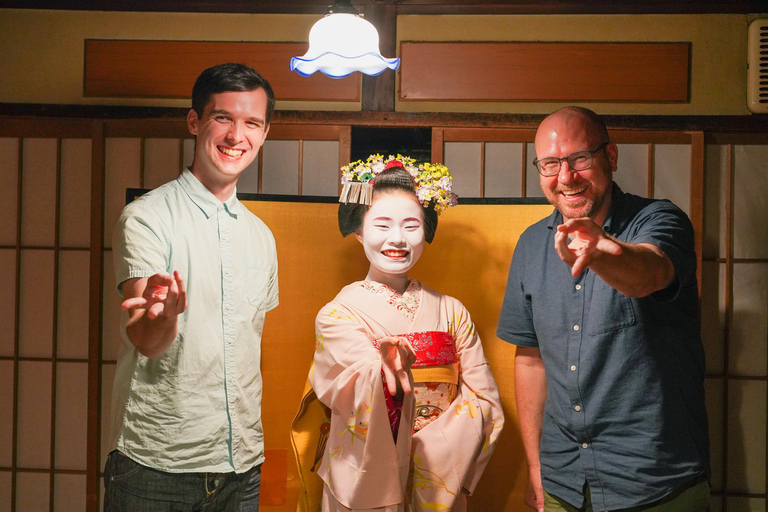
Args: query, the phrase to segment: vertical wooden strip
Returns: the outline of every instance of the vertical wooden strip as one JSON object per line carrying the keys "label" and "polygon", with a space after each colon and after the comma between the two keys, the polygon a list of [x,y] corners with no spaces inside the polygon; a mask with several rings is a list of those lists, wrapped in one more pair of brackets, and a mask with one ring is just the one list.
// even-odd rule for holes
{"label": "vertical wooden strip", "polygon": [[24,153],[23,149],[24,139],[20,137],[18,141],[18,156],[17,165],[18,169],[17,190],[17,209],[16,216],[17,220],[15,248],[16,257],[15,266],[15,304],[14,327],[13,368],[14,373],[13,380],[12,442],[11,481],[11,510],[16,510],[17,490],[18,436],[19,382],[20,308],[21,252],[21,236],[23,191],[23,159]]}
{"label": "vertical wooden strip", "polygon": [[729,419],[730,335],[730,327],[733,321],[733,233],[734,171],[733,166],[734,160],[733,145],[729,143],[727,147],[726,166],[726,211],[725,242],[726,246],[725,255],[725,311],[723,341],[723,400],[722,455],[722,468],[723,490],[726,502],[723,509],[727,508],[728,485],[728,461]]}
{"label": "vertical wooden strip", "polygon": [[140,181],[139,188],[145,188],[145,184],[146,180],[145,175],[145,170],[146,148],[146,137],[142,136],[140,142],[140,172],[139,177]]}
{"label": "vertical wooden strip", "polygon": [[432,162],[439,163],[444,163],[444,137],[445,133],[443,128],[434,128],[433,126],[432,131],[431,152],[432,158]]}
{"label": "vertical wooden strip", "polygon": [[50,453],[49,510],[53,511],[55,503],[55,477],[56,461],[55,457],[56,441],[56,396],[57,374],[57,346],[58,296],[59,268],[61,209],[61,190],[62,138],[57,138],[56,149],[56,172],[54,216],[53,281],[52,291],[53,295],[52,302],[52,356],[51,379],[51,414]]}
{"label": "vertical wooden strip", "polygon": [[179,144],[179,152],[178,173],[180,176],[184,169],[184,138],[182,138],[178,140]]}
{"label": "vertical wooden strip", "polygon": [[103,121],[94,120],[92,126],[91,206],[90,243],[89,310],[88,379],[87,459],[86,476],[86,512],[99,512],[100,443],[101,427],[101,350],[103,268],[105,189],[105,138]]}
{"label": "vertical wooden strip", "polygon": [[298,171],[298,184],[297,195],[303,195],[302,188],[303,190],[303,184],[304,150],[304,140],[300,138],[299,142]]}
{"label": "vertical wooden strip", "polygon": [[648,143],[648,174],[647,185],[648,183],[647,196],[649,198],[654,198],[655,174],[655,167],[654,160],[655,152],[654,143]]}
{"label": "vertical wooden strip", "polygon": [[527,142],[522,142],[522,156],[521,179],[521,192],[520,197],[527,197],[527,158],[528,160],[527,151]]}
{"label": "vertical wooden strip", "polygon": [[486,142],[482,141],[480,149],[481,149],[480,154],[480,197],[485,197],[485,170],[486,164],[485,160],[486,156]]}
{"label": "vertical wooden strip", "polygon": [[704,177],[705,171],[705,142],[703,132],[692,132],[691,137],[690,202],[690,213],[691,219],[694,229],[694,240],[697,263],[697,278],[699,290],[699,294],[701,297],[704,228],[704,221],[705,181]]}
{"label": "vertical wooden strip", "polygon": [[340,128],[338,136],[339,138],[339,168],[337,171],[337,188],[339,195],[341,192],[341,174],[340,167],[349,164],[351,159],[351,126],[345,126]]}
{"label": "vertical wooden strip", "polygon": [[[395,112],[395,71],[386,69],[381,74],[374,76],[362,75],[362,92],[361,111],[376,111]],[[379,35],[379,48],[382,55],[386,58],[392,58],[396,52],[397,10],[397,5],[385,5],[373,3],[366,6],[365,18],[375,26]]]}

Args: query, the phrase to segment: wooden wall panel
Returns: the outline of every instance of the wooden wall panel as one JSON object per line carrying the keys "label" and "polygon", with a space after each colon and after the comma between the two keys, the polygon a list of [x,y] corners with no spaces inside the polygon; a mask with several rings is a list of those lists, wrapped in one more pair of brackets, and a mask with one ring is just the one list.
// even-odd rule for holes
{"label": "wooden wall panel", "polygon": [[468,43],[428,42],[401,42],[401,100],[444,101],[544,101],[647,102],[688,102],[689,96],[690,43],[505,43],[480,42]]}
{"label": "wooden wall panel", "polygon": [[289,70],[290,57],[303,55],[307,48],[306,43],[246,42],[150,41],[125,40],[85,40],[84,97],[123,97],[190,98],[192,87],[198,75],[207,67],[226,62],[246,63],[268,78],[278,100],[323,101],[360,101],[360,78],[357,74],[341,79],[332,79],[320,73],[316,73],[309,77],[303,77]]}

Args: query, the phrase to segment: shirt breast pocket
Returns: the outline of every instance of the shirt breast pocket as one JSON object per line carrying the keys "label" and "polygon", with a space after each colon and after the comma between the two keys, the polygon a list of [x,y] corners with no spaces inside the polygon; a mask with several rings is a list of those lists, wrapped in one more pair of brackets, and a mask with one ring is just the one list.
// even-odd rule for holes
{"label": "shirt breast pocket", "polygon": [[620,293],[601,280],[595,279],[588,317],[588,332],[592,335],[602,334],[619,330],[631,326],[635,323],[635,317],[632,299]]}
{"label": "shirt breast pocket", "polygon": [[255,307],[260,308],[264,303],[267,297],[267,292],[270,278],[270,274],[268,269],[259,265],[258,262],[250,262],[247,267],[247,294],[250,304]]}

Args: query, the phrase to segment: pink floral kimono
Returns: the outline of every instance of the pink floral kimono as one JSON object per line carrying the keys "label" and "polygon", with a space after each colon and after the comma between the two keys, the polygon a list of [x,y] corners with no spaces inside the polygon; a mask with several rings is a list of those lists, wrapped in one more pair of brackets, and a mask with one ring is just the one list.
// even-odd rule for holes
{"label": "pink floral kimono", "polygon": [[[466,508],[465,495],[473,491],[492,453],[503,425],[503,416],[498,391],[473,324],[466,309],[455,299],[438,293],[413,280],[403,295],[384,285],[368,281],[356,282],[343,288],[334,300],[321,309],[316,320],[316,350],[309,378],[314,394],[327,408],[323,434],[317,456],[323,460],[316,470],[323,482],[322,511],[460,511]],[[377,341],[382,337],[427,332],[426,337],[415,336],[414,340],[439,339],[442,332],[448,340],[448,348],[414,343],[419,360],[411,370],[414,392],[404,396],[397,431],[393,431],[391,419],[392,401],[385,390]],[[298,421],[312,397],[310,392],[303,402]],[[299,509],[317,509],[300,503]]]}

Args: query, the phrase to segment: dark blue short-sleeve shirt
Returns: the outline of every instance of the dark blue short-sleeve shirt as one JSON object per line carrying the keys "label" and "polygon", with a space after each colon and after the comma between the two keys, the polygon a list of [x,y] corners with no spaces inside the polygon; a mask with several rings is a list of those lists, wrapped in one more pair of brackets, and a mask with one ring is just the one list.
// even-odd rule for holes
{"label": "dark blue short-sleeve shirt", "polygon": [[539,348],[545,365],[548,389],[540,450],[542,481],[546,491],[576,506],[582,505],[584,484],[588,483],[594,510],[614,510],[638,506],[657,501],[685,483],[708,473],[708,431],[703,388],[704,358],[697,320],[698,302],[693,230],[687,215],[669,201],[647,199],[624,193],[614,184],[611,207],[602,229],[623,242],[652,244],[662,249],[674,265],[675,279],[668,288],[641,299],[623,296],[588,269],[575,279],[554,249],[555,227],[564,221],[558,211],[524,231],[515,249],[497,332],[498,337],[515,345]]}

